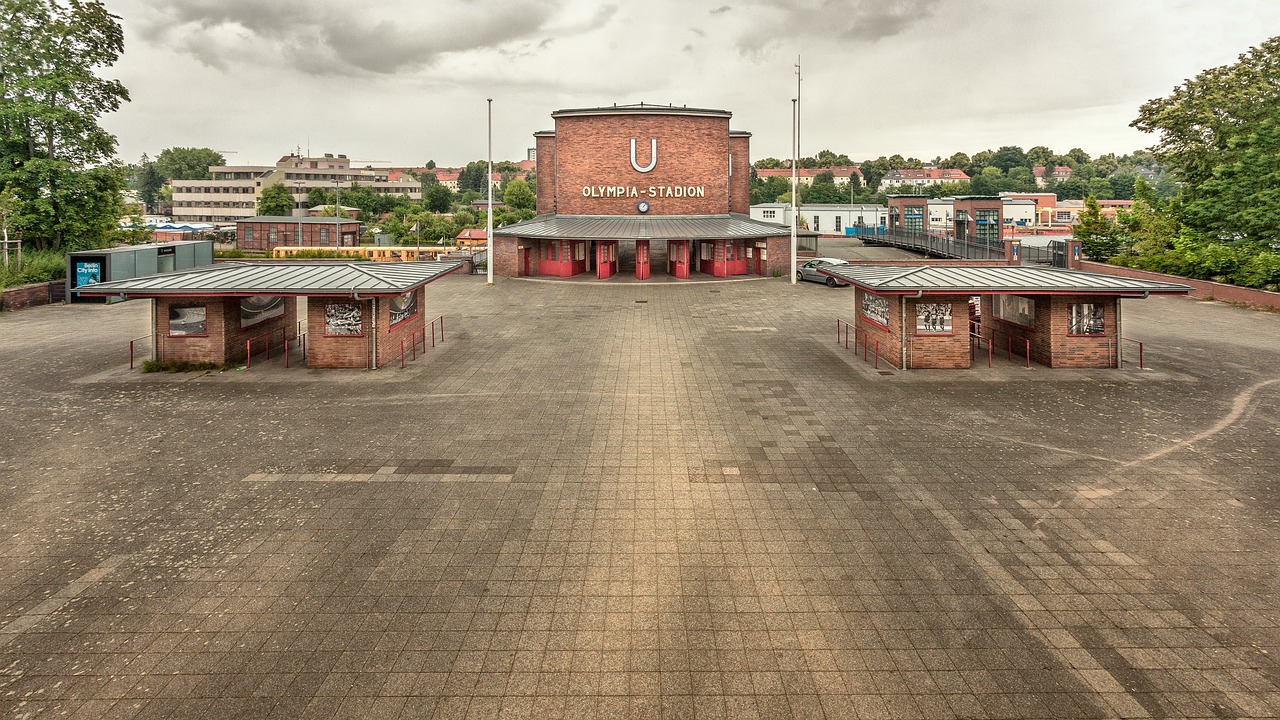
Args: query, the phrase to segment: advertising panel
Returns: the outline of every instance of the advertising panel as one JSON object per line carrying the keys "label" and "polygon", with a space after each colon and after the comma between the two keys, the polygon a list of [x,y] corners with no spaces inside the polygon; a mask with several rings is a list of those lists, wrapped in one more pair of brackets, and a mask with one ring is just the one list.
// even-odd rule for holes
{"label": "advertising panel", "polygon": [[200,336],[207,335],[206,312],[206,305],[169,305],[169,336]]}
{"label": "advertising panel", "polygon": [[417,314],[417,293],[412,291],[403,295],[391,299],[390,304],[390,326],[393,327],[409,319]]}

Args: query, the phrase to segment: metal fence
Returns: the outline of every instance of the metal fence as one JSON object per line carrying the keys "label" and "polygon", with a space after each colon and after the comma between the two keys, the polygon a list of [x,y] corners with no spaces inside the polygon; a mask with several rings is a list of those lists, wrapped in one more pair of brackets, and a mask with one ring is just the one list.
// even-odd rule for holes
{"label": "metal fence", "polygon": [[993,245],[965,240],[960,240],[940,234],[910,232],[890,228],[886,233],[864,237],[864,245],[886,245],[924,253],[935,257],[959,259],[1004,259],[1004,244]]}
{"label": "metal fence", "polygon": [[[865,245],[882,245],[920,252],[933,257],[958,259],[1004,260],[1005,256],[1003,239],[998,246],[971,240],[959,240],[941,233],[913,232],[896,229],[890,229],[883,233],[865,236],[863,240]],[[1066,268],[1066,243],[1062,240],[1053,240],[1046,246],[1036,246],[1020,245],[1020,260],[1024,263],[1044,264],[1060,268]]]}

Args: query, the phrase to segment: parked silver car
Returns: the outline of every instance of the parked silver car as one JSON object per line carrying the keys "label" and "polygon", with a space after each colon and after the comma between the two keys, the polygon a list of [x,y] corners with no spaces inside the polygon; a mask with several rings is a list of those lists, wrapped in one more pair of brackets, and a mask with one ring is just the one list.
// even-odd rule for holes
{"label": "parked silver car", "polygon": [[834,258],[815,258],[804,263],[797,268],[797,280],[804,281],[824,282],[829,287],[846,286],[850,284],[818,272],[817,268],[827,265],[842,264],[848,264],[845,260]]}

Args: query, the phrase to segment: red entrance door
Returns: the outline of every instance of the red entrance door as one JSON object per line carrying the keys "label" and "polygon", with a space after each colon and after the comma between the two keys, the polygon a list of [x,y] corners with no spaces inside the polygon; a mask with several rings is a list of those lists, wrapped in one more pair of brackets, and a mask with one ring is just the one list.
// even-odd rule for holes
{"label": "red entrance door", "polygon": [[636,269],[635,273],[636,279],[641,280],[650,278],[650,241],[647,239],[636,241]]}
{"label": "red entrance door", "polygon": [[530,268],[529,249],[523,247],[518,249],[519,258],[518,261],[520,268],[520,276],[530,276]]}
{"label": "red entrance door", "polygon": [[690,274],[689,255],[689,240],[668,240],[668,273],[679,279],[688,279]]}
{"label": "red entrance door", "polygon": [[616,241],[599,241],[597,244],[597,275],[598,279],[609,279],[616,271],[616,253],[617,245]]}

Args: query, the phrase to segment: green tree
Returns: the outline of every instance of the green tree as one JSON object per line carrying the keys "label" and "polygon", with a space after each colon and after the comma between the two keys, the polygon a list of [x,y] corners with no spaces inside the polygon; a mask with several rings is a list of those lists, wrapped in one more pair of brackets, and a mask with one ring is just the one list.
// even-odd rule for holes
{"label": "green tree", "polygon": [[146,211],[151,212],[157,204],[161,187],[165,185],[165,179],[157,170],[154,164],[144,152],[135,170],[133,177],[133,184],[138,196]]}
{"label": "green tree", "polygon": [[1257,244],[1275,247],[1280,243],[1280,122],[1275,118],[1264,118],[1254,124],[1252,131],[1241,133],[1228,140],[1226,149],[1221,154],[1211,176],[1188,190],[1183,211],[1184,222],[1211,238],[1222,239],[1241,236]]}
{"label": "green tree", "polygon": [[107,11],[101,0],[80,0],[65,3],[54,0],[0,0],[0,186],[10,186],[19,200],[13,223],[36,248],[60,249],[98,246],[108,241],[120,214],[119,194],[126,185],[126,172],[112,161],[117,139],[98,125],[98,117],[116,110],[129,98],[123,84],[102,77],[102,69],[113,65],[123,50],[123,33],[116,16]]}
{"label": "green tree", "polygon": [[1004,189],[1006,179],[1002,169],[993,165],[985,167],[978,175],[972,177],[970,182],[972,192],[976,195],[996,195]]}
{"label": "green tree", "polygon": [[991,165],[997,167],[1006,174],[1014,167],[1029,167],[1026,154],[1021,147],[1015,146],[1002,146],[993,155],[991,159]]}
{"label": "green tree", "polygon": [[436,168],[436,164],[434,160],[428,160],[425,166],[427,170],[432,170]]}
{"label": "green tree", "polygon": [[191,180],[206,180],[211,178],[208,167],[225,165],[226,161],[223,155],[209,148],[181,147],[173,147],[162,150],[155,160],[156,170],[166,179]]}
{"label": "green tree", "polygon": [[1118,253],[1121,245],[1120,238],[1115,225],[1101,214],[1096,197],[1091,195],[1085,199],[1085,209],[1079,214],[1077,223],[1073,228],[1073,236],[1081,242],[1081,249],[1087,258],[1098,261],[1105,261]]}
{"label": "green tree", "polygon": [[294,199],[290,191],[281,183],[275,183],[262,190],[258,203],[257,210],[257,215],[274,217],[291,216],[294,208]]}
{"label": "green tree", "polygon": [[445,185],[438,182],[426,187],[423,193],[422,203],[429,211],[437,213],[443,213],[448,212],[453,203],[454,193]]}
{"label": "green tree", "polygon": [[503,203],[509,207],[520,210],[533,210],[536,203],[536,197],[525,181],[516,177],[509,182],[502,196]]}
{"label": "green tree", "polygon": [[957,152],[945,160],[939,163],[938,167],[942,168],[953,169],[967,170],[971,164],[971,158],[966,154],[962,152]]}
{"label": "green tree", "polygon": [[897,167],[892,165],[889,158],[882,156],[874,160],[868,160],[860,164],[860,168],[867,187],[873,189],[877,188],[888,171]]}
{"label": "green tree", "polygon": [[849,196],[846,188],[838,187],[834,184],[834,176],[831,171],[827,170],[818,173],[811,184],[801,190],[801,197],[805,203],[841,203],[848,202]]}
{"label": "green tree", "polygon": [[1029,149],[1026,153],[1027,165],[1031,167],[1040,166],[1051,168],[1054,163],[1054,153],[1048,148],[1044,146],[1036,146]]}

